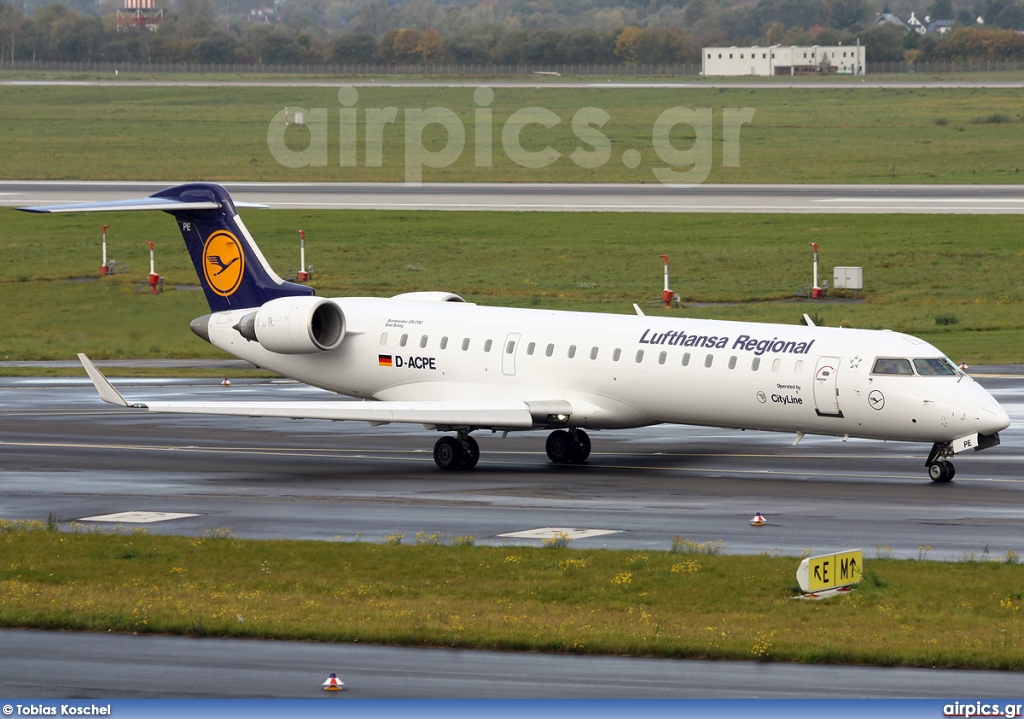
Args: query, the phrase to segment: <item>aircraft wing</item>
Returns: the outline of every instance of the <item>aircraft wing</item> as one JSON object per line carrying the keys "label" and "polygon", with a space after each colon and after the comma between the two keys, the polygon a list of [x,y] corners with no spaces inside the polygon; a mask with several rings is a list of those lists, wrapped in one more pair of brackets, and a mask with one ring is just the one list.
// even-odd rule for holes
{"label": "aircraft wing", "polygon": [[421,424],[429,428],[455,428],[528,429],[538,426],[565,425],[573,408],[565,401],[444,402],[440,401],[347,401],[275,402],[159,402],[129,403],[83,353],[79,358],[103,401],[120,406],[147,410],[151,412],[261,417],[363,421],[373,424],[402,423]]}

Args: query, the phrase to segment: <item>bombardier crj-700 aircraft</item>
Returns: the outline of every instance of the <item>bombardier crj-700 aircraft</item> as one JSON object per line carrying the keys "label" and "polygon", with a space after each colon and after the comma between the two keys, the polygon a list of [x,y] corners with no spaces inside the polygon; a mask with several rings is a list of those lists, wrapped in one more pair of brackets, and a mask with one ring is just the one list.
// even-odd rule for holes
{"label": "bombardier crj-700 aircraft", "polygon": [[368,401],[267,402],[127,402],[84,355],[80,358],[105,402],[157,412],[412,423],[449,433],[435,442],[434,460],[441,469],[470,469],[481,455],[473,431],[551,430],[545,448],[552,463],[584,463],[591,451],[587,429],[616,429],[670,423],[795,433],[797,442],[806,434],[932,443],[925,465],[932,481],[947,482],[954,477],[953,454],[998,445],[998,432],[1009,426],[1008,416],[992,397],[931,344],[897,332],[653,317],[491,307],[478,306],[446,292],[413,292],[389,298],[317,298],[309,287],[283,281],[270,267],[235,210],[237,205],[220,185],[196,183],[171,187],[144,199],[22,209],[43,212],[162,210],[176,218],[212,311],[190,323],[193,332],[216,347],[263,368],[330,391]]}

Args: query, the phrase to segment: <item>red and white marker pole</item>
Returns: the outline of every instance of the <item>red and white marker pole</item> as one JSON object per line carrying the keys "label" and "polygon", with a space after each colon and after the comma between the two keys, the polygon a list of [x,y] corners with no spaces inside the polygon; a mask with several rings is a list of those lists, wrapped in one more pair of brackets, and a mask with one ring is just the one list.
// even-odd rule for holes
{"label": "red and white marker pole", "polygon": [[158,288],[160,277],[155,271],[155,255],[154,242],[150,241],[148,242],[150,253],[150,271],[148,280],[151,287],[151,294],[159,294],[159,288]]}
{"label": "red and white marker pole", "polygon": [[670,276],[669,259],[667,255],[660,255],[664,263],[664,286],[662,294],[662,298],[665,304],[666,309],[670,308],[675,293],[670,288]]}
{"label": "red and white marker pole", "polygon": [[106,276],[109,272],[109,268],[107,260],[107,237],[106,232],[110,225],[102,225],[102,263],[100,269],[101,276]]}
{"label": "red and white marker pole", "polygon": [[300,264],[297,276],[298,282],[304,282],[308,280],[309,274],[306,269],[305,258],[305,239],[304,230],[300,229],[298,232],[300,236]]}
{"label": "red and white marker pole", "polygon": [[818,246],[816,242],[809,242],[813,249],[813,283],[811,293],[811,298],[816,299],[822,298],[823,294],[822,289],[819,285],[819,267]]}

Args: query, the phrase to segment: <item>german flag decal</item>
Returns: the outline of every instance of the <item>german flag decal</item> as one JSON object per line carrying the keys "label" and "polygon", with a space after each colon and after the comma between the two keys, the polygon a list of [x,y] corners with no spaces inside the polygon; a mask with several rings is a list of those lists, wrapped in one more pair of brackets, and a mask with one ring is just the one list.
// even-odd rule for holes
{"label": "german flag decal", "polygon": [[379,355],[379,366],[386,367],[392,367],[393,363],[392,356],[390,355]]}

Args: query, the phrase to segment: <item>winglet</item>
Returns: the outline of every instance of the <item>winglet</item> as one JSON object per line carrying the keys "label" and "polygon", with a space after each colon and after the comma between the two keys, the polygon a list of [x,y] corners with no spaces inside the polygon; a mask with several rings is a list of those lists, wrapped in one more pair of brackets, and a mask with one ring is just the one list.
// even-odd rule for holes
{"label": "winglet", "polygon": [[124,407],[134,406],[127,402],[85,354],[79,352],[78,357],[94,385],[101,399],[106,402]]}

